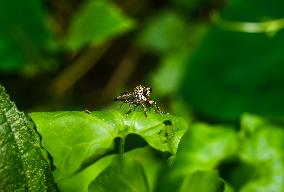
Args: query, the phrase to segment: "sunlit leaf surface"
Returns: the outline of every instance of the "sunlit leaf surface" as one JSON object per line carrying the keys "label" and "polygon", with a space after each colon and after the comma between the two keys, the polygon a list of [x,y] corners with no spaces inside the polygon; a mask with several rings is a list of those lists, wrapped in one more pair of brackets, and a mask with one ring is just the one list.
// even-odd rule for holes
{"label": "sunlit leaf surface", "polygon": [[143,112],[134,112],[127,116],[120,112],[116,111],[105,111],[88,113],[75,111],[73,112],[45,112],[31,113],[30,116],[36,125],[38,131],[42,137],[42,146],[51,154],[55,168],[54,175],[57,182],[60,182],[72,176],[103,156],[109,151],[113,149],[114,139],[117,137],[125,137],[129,134],[136,134],[143,138],[151,147],[163,152],[168,152],[172,154],[176,154],[178,145],[181,138],[187,129],[187,125],[183,119],[169,115],[162,115],[154,113],[148,113],[147,119]]}

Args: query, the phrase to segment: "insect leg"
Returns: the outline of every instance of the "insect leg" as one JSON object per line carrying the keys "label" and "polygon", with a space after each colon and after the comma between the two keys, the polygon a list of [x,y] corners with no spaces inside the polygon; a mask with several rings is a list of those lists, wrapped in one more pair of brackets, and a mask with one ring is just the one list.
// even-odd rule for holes
{"label": "insect leg", "polygon": [[130,109],[128,110],[130,111],[128,111],[124,114],[127,115],[133,111]]}
{"label": "insect leg", "polygon": [[119,108],[120,110],[121,108],[122,107],[125,102],[126,104],[126,101],[123,101]]}
{"label": "insect leg", "polygon": [[162,114],[164,112],[162,111],[161,110],[155,101],[154,101],[152,105],[156,113]]}
{"label": "insect leg", "polygon": [[86,109],[82,112],[89,114],[91,114],[91,111],[90,111]]}
{"label": "insect leg", "polygon": [[145,117],[147,117],[147,109],[146,105],[142,103],[142,107],[143,105]]}
{"label": "insect leg", "polygon": [[136,104],[134,107],[134,112],[136,108],[136,107],[140,105],[141,104]]}
{"label": "insect leg", "polygon": [[124,114],[127,115],[132,112],[131,104],[129,104],[129,111]]}

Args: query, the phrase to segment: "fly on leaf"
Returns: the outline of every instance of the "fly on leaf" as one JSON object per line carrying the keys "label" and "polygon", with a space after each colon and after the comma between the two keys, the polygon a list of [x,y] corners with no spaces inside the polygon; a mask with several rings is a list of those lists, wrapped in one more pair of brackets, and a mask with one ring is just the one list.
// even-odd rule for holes
{"label": "fly on leaf", "polygon": [[144,113],[147,118],[147,109],[148,107],[150,111],[151,106],[155,111],[155,112],[161,114],[163,113],[160,109],[157,104],[154,100],[150,99],[150,94],[152,90],[150,87],[146,87],[142,85],[139,85],[135,87],[133,91],[124,92],[114,99],[114,101],[121,101],[123,102],[120,107],[125,103],[128,103],[130,108],[126,115],[132,112],[132,106],[134,106],[134,111],[137,106],[142,105],[144,109]]}

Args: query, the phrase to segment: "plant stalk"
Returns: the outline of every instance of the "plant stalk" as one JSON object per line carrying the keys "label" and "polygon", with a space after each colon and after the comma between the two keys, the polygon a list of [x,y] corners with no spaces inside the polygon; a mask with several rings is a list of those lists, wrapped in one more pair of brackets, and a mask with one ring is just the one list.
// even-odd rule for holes
{"label": "plant stalk", "polygon": [[119,157],[122,161],[123,160],[123,156],[125,143],[125,137],[121,137],[120,139],[119,148]]}

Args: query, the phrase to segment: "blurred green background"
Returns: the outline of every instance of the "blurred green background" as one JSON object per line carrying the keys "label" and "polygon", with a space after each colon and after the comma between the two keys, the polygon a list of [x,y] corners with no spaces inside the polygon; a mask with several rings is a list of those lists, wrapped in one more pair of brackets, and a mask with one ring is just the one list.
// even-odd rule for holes
{"label": "blurred green background", "polygon": [[[0,1],[0,82],[7,90],[20,109],[27,112],[38,111],[77,110],[100,110],[112,105],[112,99],[122,91],[129,90],[139,84],[144,84],[153,88],[152,97],[160,104],[162,109],[176,115],[184,117],[189,123],[201,121],[211,124],[227,124],[234,125],[226,130],[235,130],[240,128],[240,120],[243,113],[250,113],[272,119],[282,119],[284,115],[284,10],[284,1],[280,0],[267,1],[263,0],[144,0],[137,1],[123,0],[59,0],[41,1],[33,0],[27,1],[15,0],[13,1]],[[238,175],[236,167],[253,169],[250,162],[244,165],[236,163],[229,166]],[[244,184],[223,173],[224,178],[231,178],[236,189]],[[281,148],[281,163],[283,169],[283,148]],[[217,167],[224,156],[215,163],[213,167]],[[210,137],[205,135],[204,142],[210,141]],[[260,136],[270,141],[274,137]],[[225,133],[221,132],[215,137],[221,137]],[[282,127],[283,120],[278,121]],[[284,147],[282,142],[278,146]]]}
{"label": "blurred green background", "polygon": [[284,116],[284,103],[280,101],[284,96],[282,85],[284,81],[284,35],[283,2],[279,0],[271,1],[217,0],[139,1],[85,1],[34,1],[24,2],[17,0],[12,2],[2,1],[0,5],[0,81],[13,96],[18,106],[28,111],[75,109],[100,109],[111,104],[111,100],[123,90],[128,90],[141,83],[153,87],[153,96],[169,111],[175,113],[189,112],[194,117],[214,122],[223,121],[236,122],[243,112],[272,116]]}

